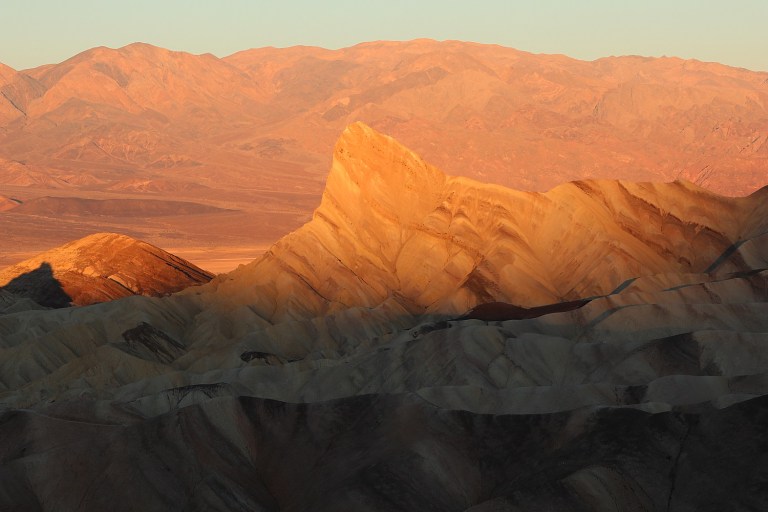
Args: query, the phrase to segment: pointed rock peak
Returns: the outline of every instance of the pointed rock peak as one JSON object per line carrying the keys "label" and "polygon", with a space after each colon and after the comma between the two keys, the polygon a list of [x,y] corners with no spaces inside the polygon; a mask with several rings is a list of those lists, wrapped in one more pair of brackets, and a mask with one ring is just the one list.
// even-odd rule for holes
{"label": "pointed rock peak", "polygon": [[423,161],[420,157],[392,138],[382,134],[361,122],[346,127],[335,147],[332,167],[327,182],[322,205],[319,210],[323,210],[332,204],[345,210],[354,210],[364,202],[384,216],[405,221],[420,217],[432,210],[440,196],[447,177],[439,170]]}

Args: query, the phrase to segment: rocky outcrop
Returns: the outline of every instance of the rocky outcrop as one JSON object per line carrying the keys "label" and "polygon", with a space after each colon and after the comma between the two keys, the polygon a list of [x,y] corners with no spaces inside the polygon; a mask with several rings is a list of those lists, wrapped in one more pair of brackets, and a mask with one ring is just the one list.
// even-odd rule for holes
{"label": "rocky outcrop", "polygon": [[294,317],[311,317],[350,307],[373,307],[391,299],[412,314],[437,313],[460,314],[481,303],[499,301],[530,307],[608,294],[632,277],[668,274],[669,286],[677,284],[675,275],[706,272],[727,273],[762,267],[760,256],[745,258],[740,248],[762,243],[768,224],[758,213],[765,210],[764,191],[742,199],[718,196],[685,182],[663,184],[593,181],[568,183],[545,193],[519,192],[458,177],[448,177],[397,142],[359,122],[347,128],[338,141],[322,201],[311,222],[278,242],[265,257],[232,273],[217,283],[221,299],[255,308],[259,315],[271,321]]}

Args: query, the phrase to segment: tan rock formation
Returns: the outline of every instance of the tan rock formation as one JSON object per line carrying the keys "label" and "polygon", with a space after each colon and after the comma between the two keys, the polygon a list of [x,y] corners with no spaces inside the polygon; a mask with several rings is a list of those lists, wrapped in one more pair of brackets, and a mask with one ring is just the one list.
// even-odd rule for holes
{"label": "tan rock formation", "polygon": [[726,273],[761,267],[760,257],[744,258],[735,248],[763,242],[768,224],[760,214],[765,208],[764,191],[740,200],[718,196],[688,183],[650,184],[602,181],[568,183],[545,193],[519,192],[458,177],[448,177],[393,140],[359,123],[350,126],[338,140],[323,199],[311,222],[277,243],[265,257],[231,273],[218,284],[218,294],[226,300],[255,307],[260,315],[273,321],[298,316],[313,316],[350,307],[373,307],[391,297],[412,313],[462,313],[480,303],[498,301],[530,306],[608,294],[629,278],[670,273],[670,286],[675,285],[675,274],[710,272]]}

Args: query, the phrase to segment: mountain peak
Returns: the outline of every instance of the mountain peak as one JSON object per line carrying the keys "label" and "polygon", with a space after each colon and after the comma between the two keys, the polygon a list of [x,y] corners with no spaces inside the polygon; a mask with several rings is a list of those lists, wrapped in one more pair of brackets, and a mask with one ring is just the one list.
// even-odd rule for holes
{"label": "mountain peak", "polygon": [[333,163],[327,181],[322,203],[317,213],[326,215],[333,206],[343,206],[348,215],[354,215],[354,210],[363,203],[369,203],[373,212],[407,223],[424,216],[436,206],[447,176],[391,137],[382,134],[362,122],[357,122],[348,126],[337,141],[333,155]]}
{"label": "mountain peak", "polygon": [[[638,183],[589,179],[562,185],[546,193],[522,192],[446,175],[391,138],[360,122],[349,125],[338,140],[322,201],[311,222],[279,241],[263,258],[228,275],[215,290],[226,303],[245,304],[264,319],[311,318],[349,307],[375,307],[386,302],[414,314],[429,312],[458,315],[484,302],[504,302],[530,307],[609,294],[629,278],[674,273],[702,273],[716,267],[721,274],[761,267],[761,259],[727,253],[735,238],[750,238],[765,231],[763,222],[744,224],[745,212],[752,210],[749,200],[721,197],[686,183]],[[273,282],[267,276],[281,276]]]}
{"label": "mountain peak", "polygon": [[9,80],[12,76],[16,74],[16,71],[12,68],[0,62],[0,81],[4,81]]}
{"label": "mountain peak", "polygon": [[92,304],[131,295],[143,295],[158,296],[178,291],[189,286],[208,282],[213,276],[209,273],[182,259],[147,243],[122,234],[110,233],[96,233],[42,253],[25,261],[0,270],[0,287],[18,295],[31,298],[42,305],[56,307]]}

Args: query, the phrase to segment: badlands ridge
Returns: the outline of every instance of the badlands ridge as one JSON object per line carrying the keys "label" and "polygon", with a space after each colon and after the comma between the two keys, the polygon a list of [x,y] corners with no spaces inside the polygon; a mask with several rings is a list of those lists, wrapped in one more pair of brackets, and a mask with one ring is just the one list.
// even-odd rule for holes
{"label": "badlands ridge", "polygon": [[[444,174],[392,139],[359,122],[348,127],[337,142],[323,197],[310,222],[285,237],[254,262],[168,297],[129,297],[89,306],[49,310],[23,308],[0,314],[0,505],[30,510],[449,510],[478,512],[532,510],[750,510],[768,507],[764,478],[768,408],[768,188],[742,198],[723,197],[689,183],[572,182],[543,193],[517,191]],[[56,251],[41,257],[56,270]],[[5,290],[0,300],[17,300]]]}
{"label": "badlands ridge", "polygon": [[190,286],[209,282],[213,275],[185,261],[158,248],[123,235],[104,233],[98,233],[45,252],[23,262],[0,270],[0,288],[15,295],[29,298],[43,306],[54,307],[79,306],[108,301],[132,295],[160,296],[179,291]]}

